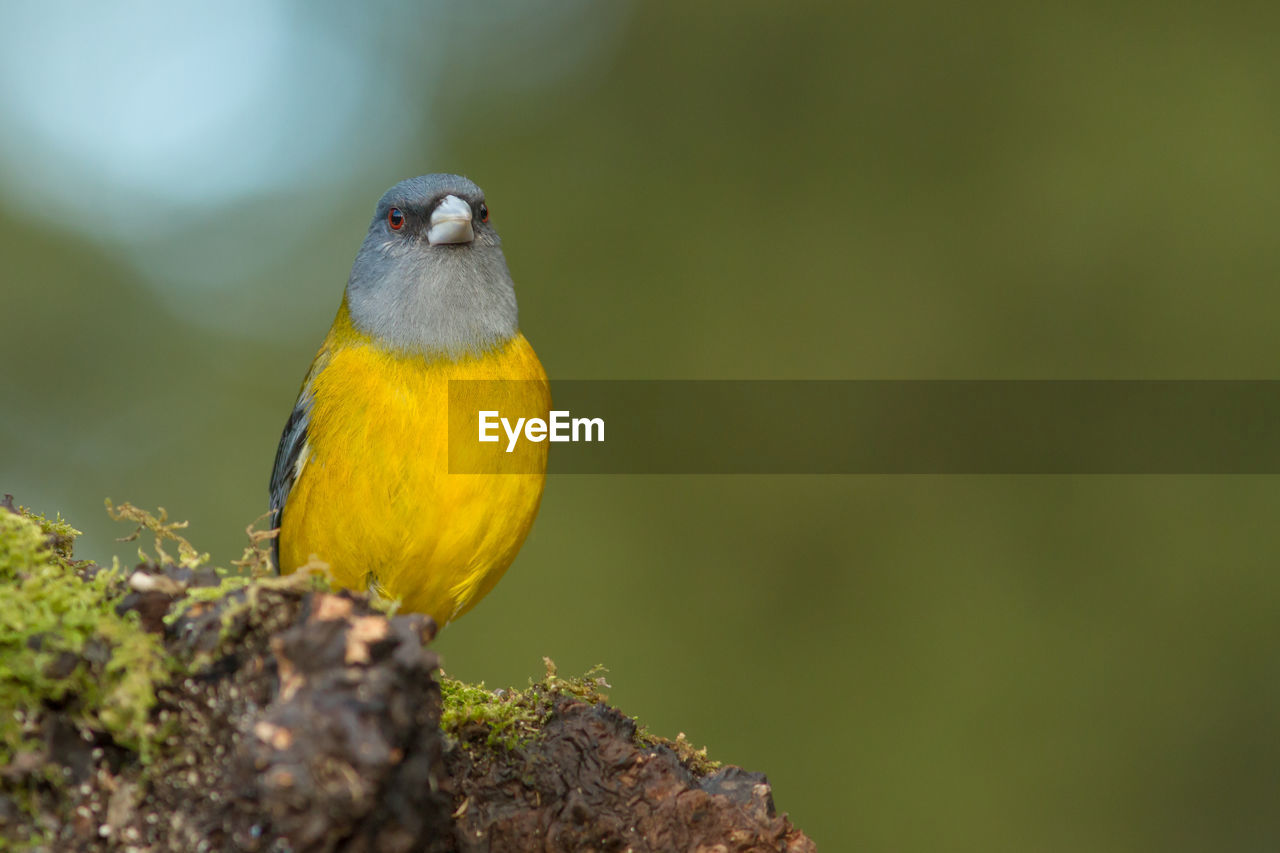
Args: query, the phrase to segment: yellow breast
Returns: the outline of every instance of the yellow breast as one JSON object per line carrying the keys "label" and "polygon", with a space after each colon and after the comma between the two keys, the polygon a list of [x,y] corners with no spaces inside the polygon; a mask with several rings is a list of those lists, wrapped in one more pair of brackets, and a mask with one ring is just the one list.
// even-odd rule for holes
{"label": "yellow breast", "polygon": [[546,444],[532,446],[537,473],[449,474],[448,443],[448,386],[450,380],[534,380],[508,384],[517,396],[512,405],[545,415],[551,403],[545,372],[528,342],[521,334],[493,353],[455,360],[388,353],[351,329],[343,311],[317,359],[307,383],[312,400],[307,436],[296,480],[285,501],[279,537],[281,571],[289,572],[315,558],[328,564],[336,585],[356,589],[372,588],[401,602],[404,609],[430,614],[442,626],[468,610],[493,587],[511,563],[529,531],[538,508],[545,480]]}

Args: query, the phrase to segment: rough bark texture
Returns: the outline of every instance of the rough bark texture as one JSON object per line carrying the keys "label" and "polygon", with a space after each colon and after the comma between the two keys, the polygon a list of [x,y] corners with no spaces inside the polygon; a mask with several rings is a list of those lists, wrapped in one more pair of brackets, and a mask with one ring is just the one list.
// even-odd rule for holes
{"label": "rough bark texture", "polygon": [[[177,674],[158,688],[150,763],[55,705],[36,710],[43,744],[0,768],[0,840],[48,850],[450,851],[813,851],[813,843],[775,811],[766,777],[734,767],[718,768],[682,747],[638,733],[635,722],[570,680],[550,678],[525,696],[527,732],[504,740],[484,720],[464,721],[447,735],[441,732],[442,698],[435,655],[426,645],[435,631],[431,621],[417,616],[385,617],[357,595],[319,592],[291,580],[261,581],[200,602],[183,599],[219,581],[212,573],[149,565],[118,608],[139,613],[141,628],[161,634]],[[93,663],[69,659],[68,668]],[[109,657],[109,649],[84,652]]]}
{"label": "rough bark texture", "polygon": [[669,747],[637,745],[635,721],[603,703],[589,704],[570,696],[559,696],[539,737],[528,748],[476,754],[466,749],[456,749],[449,758],[451,789],[460,800],[458,826],[464,841],[474,843],[474,849],[498,851],[755,851],[812,851],[813,843],[775,812],[766,776],[729,766],[698,779]]}

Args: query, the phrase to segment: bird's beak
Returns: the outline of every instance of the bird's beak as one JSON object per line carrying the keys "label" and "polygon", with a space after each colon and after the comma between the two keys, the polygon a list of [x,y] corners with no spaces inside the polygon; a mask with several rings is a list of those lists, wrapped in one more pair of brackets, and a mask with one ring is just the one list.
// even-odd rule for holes
{"label": "bird's beak", "polygon": [[472,224],[472,211],[469,203],[454,195],[447,195],[436,206],[432,212],[427,237],[430,245],[465,243],[474,240]]}

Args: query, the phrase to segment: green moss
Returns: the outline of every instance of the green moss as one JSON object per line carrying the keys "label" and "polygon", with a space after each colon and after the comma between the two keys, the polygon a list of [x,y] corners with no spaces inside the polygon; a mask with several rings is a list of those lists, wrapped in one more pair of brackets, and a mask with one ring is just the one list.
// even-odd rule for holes
{"label": "green moss", "polygon": [[599,688],[608,686],[603,677],[604,668],[599,665],[581,677],[565,678],[558,676],[555,664],[548,658],[544,658],[546,673],[542,681],[531,683],[527,689],[488,690],[482,685],[470,685],[442,675],[440,679],[443,703],[441,730],[465,745],[482,734],[486,745],[516,748],[535,736],[546,721],[558,696],[569,695],[590,703],[602,701],[606,698]]}
{"label": "green moss", "polygon": [[674,751],[682,764],[696,776],[702,777],[715,772],[723,766],[721,762],[709,758],[707,747],[697,748],[688,740],[683,732],[679,733],[674,741],[651,733],[646,727],[639,725],[635,739],[637,743],[646,746],[664,746]]}
{"label": "green moss", "polygon": [[211,649],[190,651],[180,659],[174,658],[173,666],[186,675],[200,673],[233,649],[229,644],[234,644],[244,631],[245,624],[261,622],[263,618],[261,593],[266,590],[291,589],[301,591],[328,591],[330,586],[324,577],[308,573],[297,573],[281,576],[261,578],[232,573],[220,568],[215,568],[221,580],[217,585],[189,588],[184,593],[184,597],[172,605],[163,619],[167,625],[174,625],[203,608],[216,607],[220,624],[220,631],[217,642]]}
{"label": "green moss", "polygon": [[559,676],[557,667],[550,658],[544,657],[543,660],[546,670],[543,681],[538,683],[531,682],[531,686],[555,693],[572,695],[582,700],[593,704],[607,700],[607,695],[600,690],[610,686],[605,677],[608,669],[602,664],[597,664],[581,676],[566,678]]}
{"label": "green moss", "polygon": [[443,704],[441,723],[442,731],[461,742],[466,743],[478,732],[483,735],[486,745],[516,748],[534,734],[547,713],[523,691],[488,691],[482,684],[476,687],[441,675],[440,682]]}
{"label": "green moss", "polygon": [[[162,507],[158,508],[158,515],[153,515],[126,502],[116,506],[107,498],[105,505],[107,513],[113,520],[137,523],[137,527],[131,534],[118,540],[123,542],[137,540],[145,529],[154,535],[154,557],[139,549],[139,558],[144,562],[155,561],[158,565],[173,564],[195,569],[208,562],[209,554],[197,552],[190,542],[176,532],[187,527],[189,522],[168,522],[167,511]],[[174,559],[164,550],[164,542],[174,542],[178,549],[178,559]]]}
{"label": "green moss", "polygon": [[[248,587],[253,583],[253,579],[242,575],[228,573],[220,569],[215,569],[221,581],[216,585],[184,589],[183,597],[172,605],[164,617],[164,622],[168,625],[173,625],[184,617],[194,608],[198,608],[221,600],[241,589]],[[223,609],[222,616],[225,628],[247,605],[239,607],[228,606]]]}
{"label": "green moss", "polygon": [[[567,678],[560,676],[552,659],[544,658],[546,670],[543,679],[522,690],[486,690],[483,684],[473,686],[441,674],[440,681],[443,703],[441,730],[465,746],[481,741],[488,747],[518,748],[537,736],[548,719],[557,698],[566,695],[591,704],[608,701],[602,690],[609,687],[603,665],[597,665],[581,676]],[[637,723],[635,743],[643,747],[664,747],[673,751],[684,765],[696,775],[703,776],[717,771],[722,765],[708,757],[707,748],[695,748],[682,733],[672,740],[653,734]]]}
{"label": "green moss", "polygon": [[0,765],[10,762],[17,753],[36,751],[39,717],[45,709],[59,709],[78,729],[102,731],[148,759],[154,730],[149,718],[155,700],[154,685],[168,674],[160,641],[140,630],[134,615],[118,616],[115,607],[123,590],[118,567],[106,570],[72,560],[72,545],[77,532],[60,519],[49,520],[22,510],[0,509],[0,579],[7,593],[0,597],[0,707],[13,710],[0,716]]}

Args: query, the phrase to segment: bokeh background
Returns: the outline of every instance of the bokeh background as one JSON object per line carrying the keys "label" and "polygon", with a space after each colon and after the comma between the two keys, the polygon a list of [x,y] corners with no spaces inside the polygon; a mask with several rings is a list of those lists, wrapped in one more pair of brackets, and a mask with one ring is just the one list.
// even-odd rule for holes
{"label": "bokeh background", "polygon": [[[430,171],[462,171],[486,188],[517,284],[523,326],[554,378],[1276,378],[1280,361],[1274,330],[1280,305],[1280,68],[1274,7],[1254,3],[856,4],[507,3],[308,4],[5,4],[0,28],[0,489],[83,528],[82,555],[132,557],[101,508],[104,497],[167,508],[222,565],[240,553],[246,525],[265,510],[269,465],[300,380],[332,316],[376,197],[397,179]],[[1275,559],[1280,483],[1270,477],[561,477],[552,479],[533,535],[502,585],[439,640],[450,674],[500,687],[540,675],[545,654],[567,672],[607,664],[616,703],[667,737],[682,731],[718,758],[769,773],[777,803],[826,850],[1274,850],[1280,843],[1280,582]]]}

